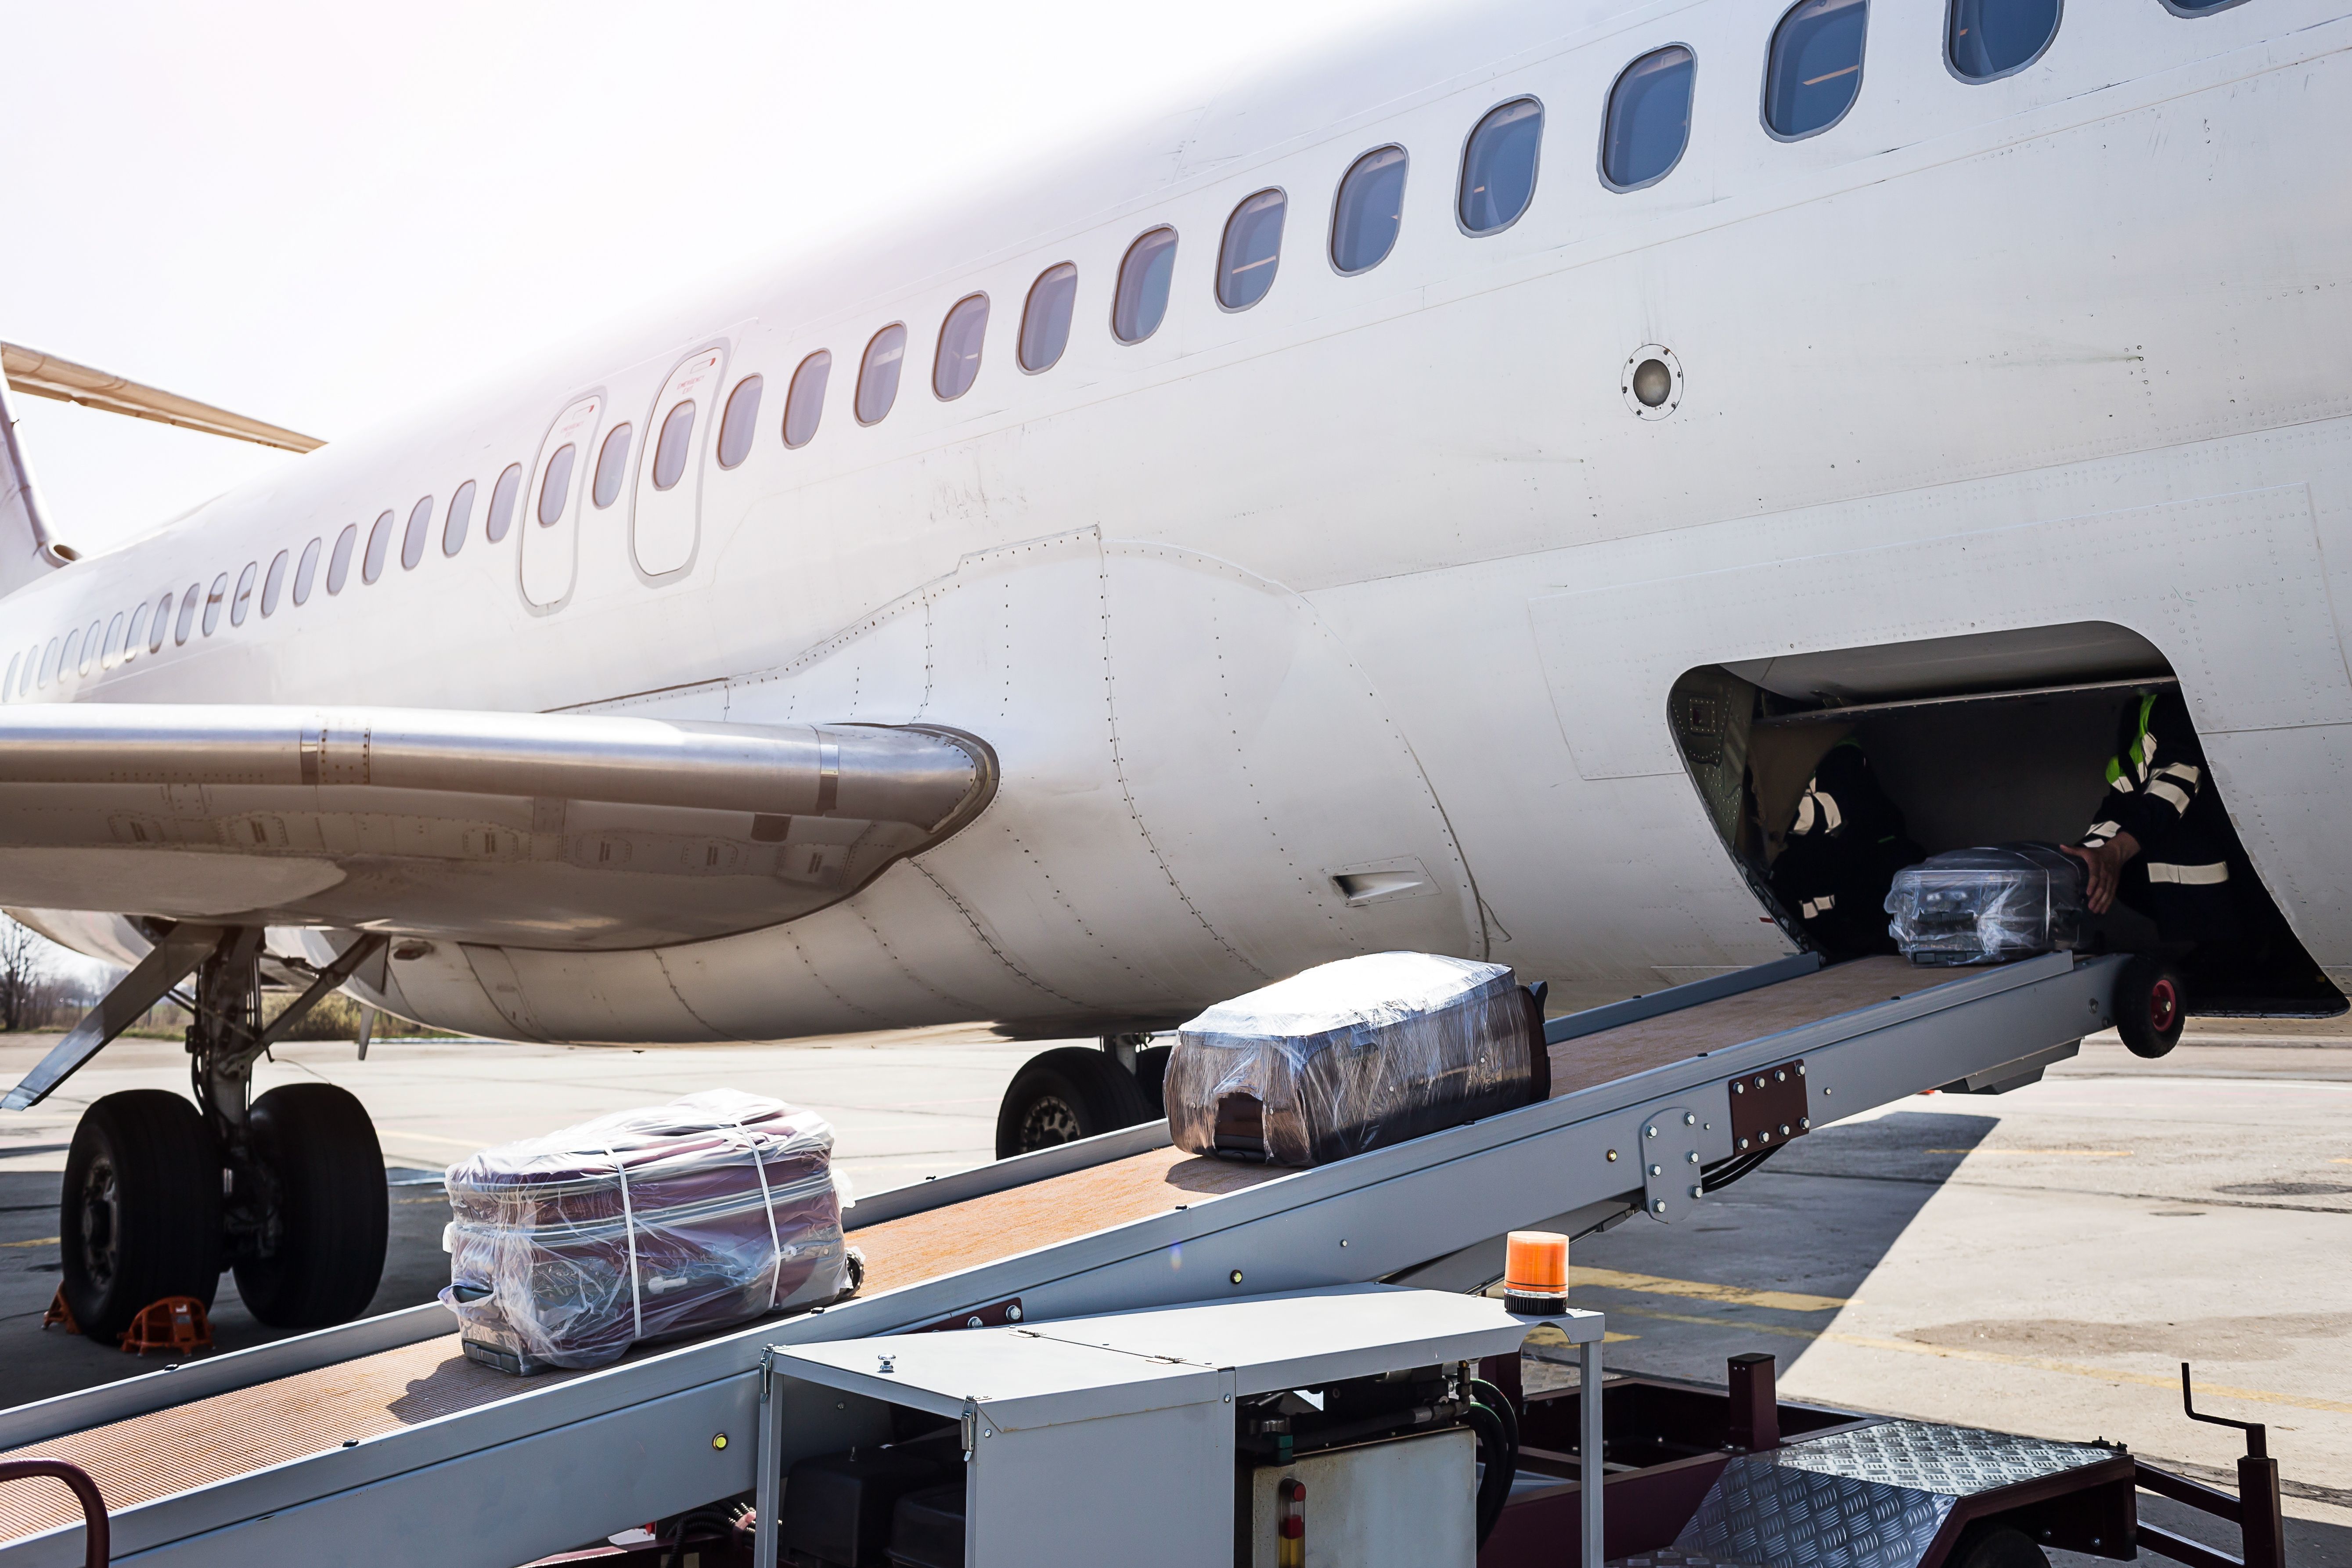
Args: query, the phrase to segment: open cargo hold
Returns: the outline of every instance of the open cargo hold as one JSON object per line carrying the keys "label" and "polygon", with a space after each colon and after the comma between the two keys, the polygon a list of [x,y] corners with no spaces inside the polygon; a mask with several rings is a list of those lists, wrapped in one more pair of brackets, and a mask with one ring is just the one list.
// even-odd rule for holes
{"label": "open cargo hold", "polygon": [[[1834,746],[1855,740],[1922,855],[2022,842],[2075,843],[2095,820],[2122,709],[2140,696],[2178,688],[2173,672],[2155,646],[2120,626],[2085,623],[1699,667],[1684,674],[1670,695],[1671,731],[1709,819],[1761,904],[1798,942],[1820,949],[1801,912],[1774,899],[1770,882],[1810,780]],[[2335,1016],[2346,1003],[2294,935],[2251,864],[2238,868],[2241,921],[2249,935],[2221,968],[2190,974],[2190,1011],[2218,1015]],[[2087,923],[2086,950],[2142,952],[2161,946],[2154,926],[2126,908]]]}

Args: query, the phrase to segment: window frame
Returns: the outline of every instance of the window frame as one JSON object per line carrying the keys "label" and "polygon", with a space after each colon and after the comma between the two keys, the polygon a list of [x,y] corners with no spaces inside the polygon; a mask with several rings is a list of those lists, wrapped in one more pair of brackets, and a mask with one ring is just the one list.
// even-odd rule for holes
{"label": "window frame", "polygon": [[[897,398],[903,390],[904,373],[908,350],[911,345],[911,334],[902,318],[887,322],[870,335],[867,343],[861,349],[857,371],[852,389],[852,416],[861,428],[874,428],[885,422],[895,409]],[[875,352],[882,338],[895,329],[900,336],[898,369],[888,400],[873,419],[867,419],[863,413],[866,378],[873,366]]]}
{"label": "window frame", "polygon": [[[1686,156],[1696,133],[1698,51],[1695,47],[1678,39],[1663,42],[1641,51],[1619,69],[1603,96],[1602,113],[1596,146],[1595,173],[1603,188],[1616,195],[1630,194],[1653,187],[1669,178]],[[1607,153],[1612,118],[1618,92],[1630,70],[1654,56],[1677,48],[1684,50],[1690,59],[1690,120],[1675,158],[1659,173],[1635,184],[1622,184],[1610,178],[1607,169]]]}
{"label": "window frame", "polygon": [[262,617],[268,618],[274,615],[283,595],[288,573],[292,563],[291,550],[281,548],[274,556],[264,577],[258,608]]}
{"label": "window frame", "polygon": [[[811,445],[821,429],[824,409],[830,392],[830,374],[836,358],[828,348],[820,347],[808,353],[795,365],[792,375],[788,380],[780,426],[780,436],[787,450],[801,450]],[[824,359],[824,384],[814,393],[815,416],[805,437],[797,443],[789,438],[797,392],[803,377],[820,356]]]}
{"label": "window frame", "polygon": [[[1024,375],[1039,375],[1052,370],[1066,354],[1077,323],[1077,289],[1083,272],[1073,258],[1047,265],[1039,270],[1024,294],[1024,303],[1015,335],[1013,350],[1016,365]],[[1066,268],[1071,271],[1071,310],[1058,347],[1053,357],[1041,365],[1033,367],[1026,362],[1025,350],[1029,322],[1037,301],[1037,291],[1046,278]]]}
{"label": "window frame", "polygon": [[1768,37],[1767,53],[1759,80],[1758,106],[1759,122],[1772,140],[1787,144],[1822,135],[1840,125],[1857,107],[1867,73],[1869,16],[1870,0],[1864,0],[1863,51],[1856,64],[1854,90],[1844,109],[1833,119],[1811,130],[1793,134],[1782,133],[1772,126],[1769,116],[1771,81],[1780,32],[1792,16],[1809,0],[1793,0],[1784,8]]}
{"label": "window frame", "polygon": [[[1341,197],[1349,180],[1360,165],[1377,153],[1393,150],[1404,157],[1406,189],[1410,187],[1412,162],[1410,151],[1399,142],[1391,141],[1363,150],[1343,168],[1333,187],[1330,201],[1330,222],[1327,231],[1325,254],[1336,277],[1359,277],[1375,269],[1391,257],[1396,245],[1402,241],[1404,217],[1401,207],[1396,233],[1380,258],[1361,268],[1350,269],[1339,268],[1336,255]],[[1455,217],[1459,224],[1458,204]],[[1401,189],[1400,201],[1404,199]]]}
{"label": "window frame", "polygon": [[[1213,299],[1222,312],[1235,316],[1255,308],[1269,297],[1278,277],[1287,235],[1288,208],[1291,199],[1286,186],[1276,184],[1250,191],[1234,203],[1220,230],[1212,291]],[[1281,197],[1282,218],[1277,229],[1277,243],[1271,260],[1276,271],[1267,279],[1265,289],[1253,300],[1242,305],[1227,305],[1224,297],[1224,285],[1228,275],[1225,263],[1234,225],[1248,204],[1270,194]]]}
{"label": "window frame", "polygon": [[[493,487],[483,521],[483,536],[486,548],[499,544],[515,527],[529,477],[520,462],[514,462],[501,470]],[[505,491],[505,504],[502,511],[499,497]],[[507,489],[509,479],[514,482],[510,491]]]}
{"label": "window frame", "polygon": [[[2165,10],[2176,18],[2187,20],[2199,20],[2217,15],[2244,4],[2246,0],[2221,0],[2221,3],[2195,9],[2184,9],[2173,0],[2159,0]],[[2063,27],[2063,13],[2060,23]]]}
{"label": "window frame", "polygon": [[[756,447],[758,413],[764,395],[764,374],[753,372],[740,377],[729,391],[719,410],[718,426],[710,448],[712,459],[721,472],[730,472],[748,461]],[[740,452],[730,463],[724,455],[738,400],[748,391],[751,399],[744,419],[747,426]]]}
{"label": "window frame", "polygon": [[[441,534],[441,552],[445,559],[453,558],[461,552],[471,530],[472,510],[478,493],[477,482],[467,478],[452,492],[449,504],[444,514]],[[456,531],[453,542],[452,529]]]}
{"label": "window frame", "polygon": [[248,562],[238,577],[230,602],[229,617],[231,627],[241,627],[251,615],[254,596],[257,584],[260,564],[257,559]]}
{"label": "window frame", "polygon": [[[1462,138],[1456,163],[1457,174],[1455,194],[1449,204],[1452,217],[1460,234],[1474,240],[1497,237],[1512,228],[1533,209],[1535,195],[1540,187],[1542,151],[1546,131],[1549,126],[1549,106],[1538,93],[1521,91],[1491,104],[1475,119]],[[1489,229],[1471,229],[1463,220],[1463,196],[1466,189],[1468,153],[1479,130],[1497,110],[1522,101],[1533,102],[1537,107],[1538,121],[1535,160],[1531,169],[1529,196],[1520,211],[1507,222]]]}
{"label": "window frame", "polygon": [[1941,33],[1940,55],[1947,70],[1956,81],[1966,87],[1981,87],[2025,72],[2040,63],[2055,45],[2065,26],[2064,0],[2053,0],[2057,13],[2049,35],[2036,52],[2024,61],[2005,70],[1981,77],[1971,77],[1959,71],[1951,56],[1953,11],[1960,0],[1946,0]]}
{"label": "window frame", "polygon": [[1137,347],[1150,341],[1165,324],[1166,318],[1176,298],[1176,281],[1171,256],[1168,295],[1158,317],[1147,331],[1133,339],[1123,336],[1118,329],[1119,303],[1128,266],[1137,248],[1147,237],[1164,232],[1171,237],[1171,251],[1181,251],[1181,232],[1172,222],[1153,223],[1132,237],[1122,251],[1114,273],[1108,305],[1108,322],[1113,342],[1122,347]]}
{"label": "window frame", "polygon": [[360,563],[362,586],[371,586],[382,578],[391,563],[390,545],[397,531],[396,510],[388,509],[379,515],[370,531],[362,550]]}
{"label": "window frame", "polygon": [[412,509],[404,528],[399,559],[403,572],[415,571],[425,559],[432,531],[434,496],[427,494],[420,499]]}
{"label": "window frame", "polygon": [[[935,400],[944,403],[955,401],[967,395],[974,386],[984,364],[985,337],[992,314],[992,297],[985,290],[973,290],[957,299],[943,314],[934,345],[934,365],[929,380]],[[951,395],[940,392],[940,372],[943,366],[948,327],[959,311],[974,300],[980,300],[982,352],[975,354],[971,378],[961,389]]]}
{"label": "window frame", "polygon": [[[625,420],[605,428],[596,445],[596,451],[587,478],[586,497],[593,510],[611,510],[631,488],[631,471],[635,461],[641,457],[641,449],[635,445],[634,422]],[[622,443],[613,459],[613,487],[610,494],[599,497],[607,475],[607,458],[613,453],[615,441]],[[553,527],[553,523],[542,523],[542,527]]]}

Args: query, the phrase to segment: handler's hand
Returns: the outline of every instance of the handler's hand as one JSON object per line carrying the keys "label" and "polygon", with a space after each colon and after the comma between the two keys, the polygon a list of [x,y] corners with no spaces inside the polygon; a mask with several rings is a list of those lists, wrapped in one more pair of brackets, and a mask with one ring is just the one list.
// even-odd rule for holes
{"label": "handler's hand", "polygon": [[2086,869],[2085,900],[2092,912],[2104,915],[2111,909],[2122,868],[2139,853],[2140,845],[2129,833],[2119,833],[2102,847],[2094,849],[2070,845],[2060,846],[2063,852],[2084,862]]}

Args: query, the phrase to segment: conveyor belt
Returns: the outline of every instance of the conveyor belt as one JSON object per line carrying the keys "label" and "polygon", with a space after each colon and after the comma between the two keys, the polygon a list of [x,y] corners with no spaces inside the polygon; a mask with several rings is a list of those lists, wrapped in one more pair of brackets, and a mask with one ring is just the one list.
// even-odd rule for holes
{"label": "conveyor belt", "polygon": [[[613,1368],[517,1380],[464,1361],[454,1334],[431,1332],[437,1306],[409,1313],[415,1341],[236,1387],[233,1355],[199,1368],[222,1392],[74,1429],[77,1407],[114,1414],[125,1395],[95,1389],[42,1407],[49,1436],[10,1452],[65,1457],[91,1468],[117,1517],[117,1553],[168,1545],[173,1561],[245,1561],[300,1539],[350,1542],[410,1479],[444,1501],[484,1481],[485,1450],[550,1481],[546,1519],[506,1485],[467,1538],[480,1548],[439,1558],[501,1566],[744,1488],[748,1452],[713,1456],[707,1436],[743,1404],[761,1343],[887,1331],[1018,1294],[1034,1319],[1215,1296],[1246,1273],[1235,1293],[1388,1277],[1549,1215],[1641,1201],[1630,1169],[1585,1157],[1635,1135],[1644,1105],[1728,1105],[1726,1080],[1748,1068],[1811,1054],[1821,1121],[2060,1045],[2102,1024],[2114,962],[2076,964],[2058,955],[1992,972],[1932,971],[1882,958],[1820,971],[1794,960],[1552,1021],[1553,1100],[1318,1170],[1296,1173],[1182,1156],[1158,1123],[867,1199],[851,1213],[869,1273],[860,1299],[824,1313],[764,1322],[684,1347],[645,1350]],[[0,1493],[0,1564],[78,1561],[78,1515],[61,1489],[19,1486]],[[674,1419],[704,1436],[693,1458],[635,1459],[604,1481],[546,1466],[594,1463],[632,1414],[642,1443]],[[315,1336],[306,1353],[324,1361],[352,1326]],[[457,1530],[428,1513],[411,1526]],[[384,1561],[415,1555],[385,1539]]]}

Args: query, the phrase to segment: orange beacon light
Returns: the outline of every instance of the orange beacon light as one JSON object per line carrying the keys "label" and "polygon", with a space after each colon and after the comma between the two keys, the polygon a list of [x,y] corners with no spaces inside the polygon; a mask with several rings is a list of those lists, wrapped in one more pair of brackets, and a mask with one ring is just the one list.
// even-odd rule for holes
{"label": "orange beacon light", "polygon": [[1507,1235],[1505,1287],[1506,1310],[1522,1315],[1557,1316],[1567,1313],[1569,1237],[1557,1233],[1515,1230]]}

